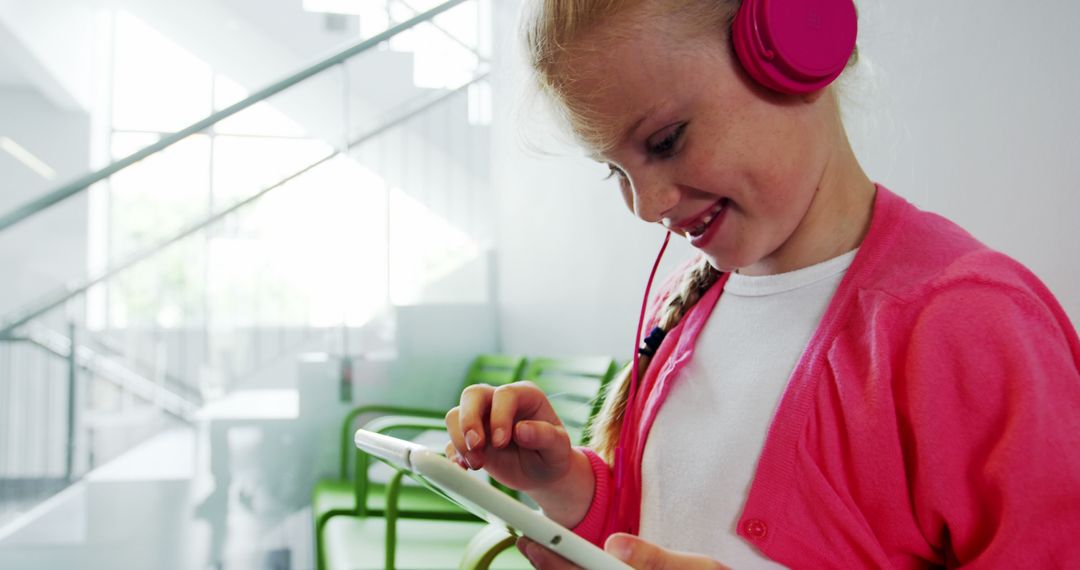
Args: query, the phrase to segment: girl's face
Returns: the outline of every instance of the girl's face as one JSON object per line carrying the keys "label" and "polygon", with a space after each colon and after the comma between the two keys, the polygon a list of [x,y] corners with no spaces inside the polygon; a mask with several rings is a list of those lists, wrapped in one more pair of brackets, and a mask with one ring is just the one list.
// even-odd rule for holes
{"label": "girl's face", "polygon": [[727,43],[726,32],[717,31],[716,36],[687,39],[655,22],[632,33],[602,33],[602,37],[590,37],[560,68],[574,78],[564,93],[567,103],[580,110],[612,136],[613,146],[593,155],[612,169],[628,206],[642,220],[661,223],[685,237],[719,269],[754,274],[776,273],[800,267],[801,243],[829,227],[826,213],[814,212],[812,207],[830,160],[832,128],[822,97],[783,97],[766,92],[745,76]]}

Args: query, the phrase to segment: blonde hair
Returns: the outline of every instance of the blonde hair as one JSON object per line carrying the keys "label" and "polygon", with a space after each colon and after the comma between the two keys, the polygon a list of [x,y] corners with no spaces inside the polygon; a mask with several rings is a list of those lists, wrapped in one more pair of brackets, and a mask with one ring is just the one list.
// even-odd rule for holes
{"label": "blonde hair", "polygon": [[[541,90],[559,104],[554,107],[583,142],[597,151],[610,150],[615,134],[595,118],[598,114],[576,102],[573,106],[567,96],[567,89],[576,79],[565,72],[567,63],[591,50],[605,48],[604,42],[584,41],[617,39],[650,28],[675,22],[678,26],[673,31],[689,38],[728,33],[740,5],[739,0],[530,0],[532,8],[523,21],[523,30],[530,67]],[[632,362],[609,385],[600,413],[589,429],[590,446],[605,460],[612,464],[628,402]],[[657,326],[666,332],[672,330],[721,274],[703,256],[682,277],[680,283],[662,303]],[[643,378],[653,358],[643,355],[639,359],[638,380]],[[857,61],[857,49],[849,62],[849,68]],[[618,26],[612,26],[619,18],[623,19]]]}
{"label": "blonde hair", "polygon": [[[531,9],[522,22],[529,65],[541,90],[554,100],[564,103],[555,107],[561,118],[586,145],[597,151],[609,150],[615,141],[615,135],[609,127],[596,119],[597,114],[580,102],[576,105],[567,105],[567,89],[576,79],[565,72],[565,64],[604,46],[604,42],[582,42],[584,38],[607,40],[622,38],[673,21],[680,24],[673,30],[687,37],[706,35],[729,29],[740,4],[739,0],[664,0],[660,2],[645,0],[530,0]],[[619,26],[608,25],[621,18]]]}
{"label": "blonde hair", "polygon": [[[576,79],[565,72],[567,62],[606,46],[601,41],[599,47],[582,39],[618,39],[671,23],[677,24],[671,31],[680,34],[683,39],[697,37],[714,37],[725,40],[741,4],[741,0],[528,0],[529,8],[522,21],[522,29],[529,66],[541,91],[562,104],[553,109],[584,143],[594,150],[602,152],[610,149],[615,142],[615,133],[597,119],[598,113],[579,102],[575,105],[567,104],[567,89]],[[857,64],[859,52],[856,46],[848,63],[849,70]],[[611,26],[621,17],[624,21],[618,26]]]}

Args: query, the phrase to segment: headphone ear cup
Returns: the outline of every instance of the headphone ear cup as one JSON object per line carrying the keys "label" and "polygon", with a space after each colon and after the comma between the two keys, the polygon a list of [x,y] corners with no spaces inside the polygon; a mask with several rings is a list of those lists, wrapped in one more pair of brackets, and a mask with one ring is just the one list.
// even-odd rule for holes
{"label": "headphone ear cup", "polygon": [[825,87],[837,78],[846,66],[854,49],[857,32],[857,14],[852,0],[743,0],[732,27],[732,39],[736,53],[743,67],[755,81],[767,88],[785,94],[800,95],[816,91]]}

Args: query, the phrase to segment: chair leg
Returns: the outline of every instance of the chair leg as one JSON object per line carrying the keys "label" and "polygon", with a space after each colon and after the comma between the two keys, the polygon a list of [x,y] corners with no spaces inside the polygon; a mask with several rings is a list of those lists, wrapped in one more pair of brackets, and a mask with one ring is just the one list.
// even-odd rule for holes
{"label": "chair leg", "polygon": [[323,540],[324,531],[327,525],[332,518],[339,516],[351,516],[357,514],[353,511],[347,510],[339,510],[335,509],[324,513],[315,521],[315,534],[314,538],[315,544],[316,566],[316,570],[327,570],[327,564],[325,548]]}
{"label": "chair leg", "polygon": [[396,550],[396,524],[398,517],[398,498],[400,491],[404,471],[398,470],[394,475],[389,483],[387,488],[385,518],[386,522],[385,545],[384,551],[385,555],[385,570],[394,570],[395,566]]}
{"label": "chair leg", "polygon": [[322,538],[322,533],[325,521],[321,516],[316,520],[314,537],[315,545],[316,570],[326,570],[325,554],[324,552]]}
{"label": "chair leg", "polygon": [[465,553],[459,566],[459,570],[487,570],[498,555],[502,552],[515,545],[517,537],[504,526],[489,524],[480,531],[469,541]]}

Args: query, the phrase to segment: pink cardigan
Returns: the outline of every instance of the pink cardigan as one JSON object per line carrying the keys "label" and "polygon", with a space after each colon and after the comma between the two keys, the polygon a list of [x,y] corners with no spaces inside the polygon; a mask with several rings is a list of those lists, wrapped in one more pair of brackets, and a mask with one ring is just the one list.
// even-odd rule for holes
{"label": "pink cardigan", "polygon": [[[1045,286],[1021,264],[984,246],[947,219],[920,210],[879,185],[870,230],[791,377],[772,421],[737,532],[773,560],[798,568],[916,568],[965,565],[988,568],[1080,568],[1080,341],[1067,316]],[[614,471],[589,449],[597,488],[588,512],[575,531],[598,545],[613,532],[638,533],[642,453],[655,415],[695,349],[695,341],[724,287],[721,278],[667,336],[644,377],[634,409],[641,421],[630,442],[622,442],[628,460],[623,467],[621,496],[616,496]]]}

